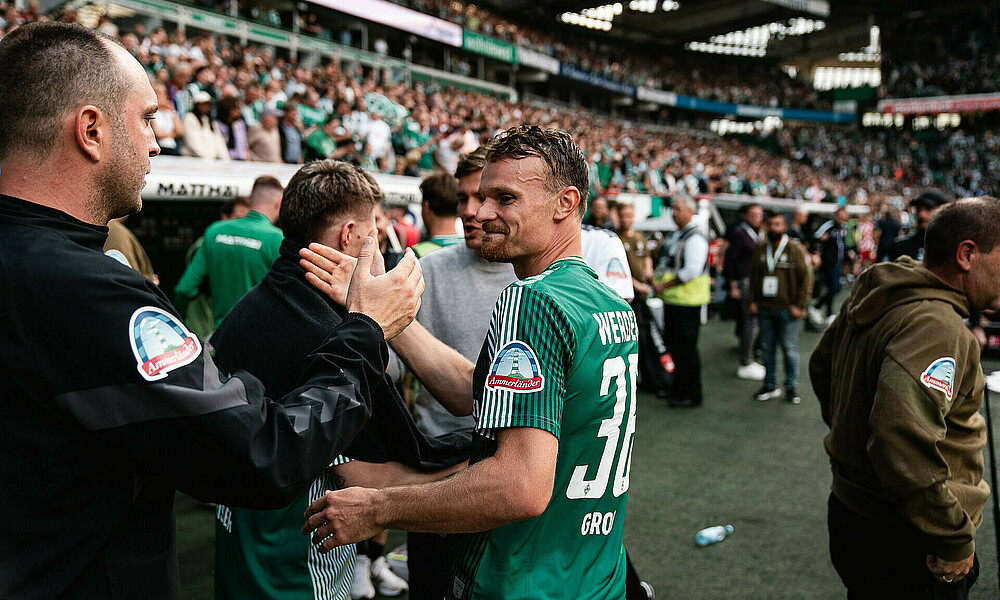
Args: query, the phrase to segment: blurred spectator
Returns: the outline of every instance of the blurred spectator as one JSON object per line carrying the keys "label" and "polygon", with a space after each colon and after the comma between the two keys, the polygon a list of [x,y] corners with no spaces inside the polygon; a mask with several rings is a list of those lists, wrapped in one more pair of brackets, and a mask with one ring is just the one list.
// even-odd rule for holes
{"label": "blurred spectator", "polygon": [[154,86],[158,105],[158,109],[153,119],[152,126],[161,154],[168,155],[179,155],[184,134],[184,128],[180,118],[168,94],[166,86],[162,83],[157,82]]}
{"label": "blurred spectator", "polygon": [[365,153],[379,171],[384,172],[393,172],[395,164],[395,156],[392,145],[392,132],[390,126],[383,119],[380,113],[372,113],[367,129],[367,134],[365,138]]}
{"label": "blurred spectator", "polygon": [[876,231],[878,238],[876,254],[876,261],[880,262],[888,259],[889,252],[902,227],[897,209],[890,205],[886,205],[878,222]]}
{"label": "blurred spectator", "polygon": [[465,238],[463,234],[458,232],[456,226],[458,218],[458,182],[454,176],[448,173],[436,172],[423,180],[420,185],[422,200],[421,217],[427,232],[427,239],[412,246],[418,259],[436,250],[462,242]]}
{"label": "blurred spectator", "polygon": [[199,91],[192,97],[193,109],[183,117],[184,144],[180,153],[187,156],[218,160],[230,160],[230,155],[224,138],[211,118],[212,106],[212,97],[208,92]]}
{"label": "blurred spectator", "polygon": [[750,283],[749,276],[754,248],[761,239],[760,232],[763,221],[763,209],[760,204],[752,203],[739,207],[740,221],[727,230],[723,274],[725,278],[729,298],[737,317],[735,333],[739,341],[740,361],[737,376],[742,379],[758,381],[763,380],[765,375],[765,368],[755,360],[755,352],[759,330],[756,315],[750,311],[750,298],[748,292]]}
{"label": "blurred spectator", "polygon": [[934,214],[944,205],[952,200],[936,189],[928,189],[909,202],[913,211],[916,228],[909,234],[895,240],[889,249],[888,256],[889,260],[894,260],[901,256],[908,256],[922,263],[924,252],[924,238],[927,227]]}
{"label": "blurred spectator", "polygon": [[226,141],[226,145],[230,158],[237,160],[249,160],[248,134],[246,123],[242,116],[240,100],[234,96],[226,96],[220,100],[217,110],[218,119],[216,120],[215,125],[220,134]]}
{"label": "blurred spectator", "polygon": [[[814,235],[814,251],[820,255],[821,262],[817,273],[818,279],[822,286],[821,294],[816,294],[816,309],[826,307],[826,322],[831,322],[835,316],[833,306],[834,300],[841,287],[842,265],[847,257],[847,249],[846,242],[848,213],[846,209],[842,207],[836,210],[832,219],[821,225]],[[823,322],[822,313],[814,313],[813,323]]]}
{"label": "blurred spectator", "polygon": [[278,163],[282,162],[282,146],[281,135],[278,128],[278,117],[274,111],[269,108],[265,108],[262,113],[260,122],[249,127],[247,136],[250,160],[261,162],[273,162]]}
{"label": "blurred spectator", "polygon": [[305,139],[304,156],[305,162],[330,158],[341,159],[354,151],[353,144],[338,145],[337,139],[338,135],[338,130],[342,130],[339,119],[335,116],[328,118],[321,128],[317,128]]}
{"label": "blurred spectator", "polygon": [[614,231],[616,229],[615,225],[610,217],[611,212],[609,206],[607,198],[603,196],[596,196],[590,203],[588,217],[583,220],[583,224],[606,229]]}
{"label": "blurred spectator", "polygon": [[278,126],[281,143],[281,158],[283,162],[293,164],[301,164],[303,160],[302,144],[303,140],[303,132],[298,113],[297,106],[294,102],[290,101],[283,104],[283,114]]}

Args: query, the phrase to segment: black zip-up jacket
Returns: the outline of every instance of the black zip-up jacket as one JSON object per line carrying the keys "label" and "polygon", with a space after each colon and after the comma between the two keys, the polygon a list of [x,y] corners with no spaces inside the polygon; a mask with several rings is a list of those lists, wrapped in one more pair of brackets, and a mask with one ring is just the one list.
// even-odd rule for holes
{"label": "black zip-up jacket", "polygon": [[371,390],[381,383],[389,354],[379,326],[363,315],[349,314],[313,354],[297,389],[275,402],[264,397],[261,382],[241,371],[225,381],[199,340],[187,331],[165,295],[141,275],[101,253],[108,229],[87,224],[55,210],[0,194],[0,496],[0,598],[176,598],[178,590],[172,511],[175,488],[202,500],[256,508],[280,508],[295,498],[352,440],[371,415]]}

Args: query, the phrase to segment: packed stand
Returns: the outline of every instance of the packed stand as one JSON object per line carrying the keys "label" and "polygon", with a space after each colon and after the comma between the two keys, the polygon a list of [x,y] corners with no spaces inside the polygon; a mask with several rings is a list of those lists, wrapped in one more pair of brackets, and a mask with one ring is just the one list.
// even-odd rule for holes
{"label": "packed stand", "polygon": [[965,128],[941,132],[919,133],[903,130],[848,129],[805,126],[785,130],[779,134],[784,153],[798,162],[808,164],[820,171],[830,172],[840,181],[865,181],[868,188],[899,194],[907,187],[939,186],[956,197],[1000,194],[1000,139],[996,136],[996,121],[981,119]]}
{"label": "packed stand", "polygon": [[[665,197],[681,191],[695,194],[720,192],[823,201],[866,199],[872,185],[856,173],[811,162],[796,153],[776,154],[760,146],[713,136],[710,144],[696,133],[666,133],[622,120],[577,110],[573,114],[560,108],[510,102],[472,92],[417,84],[410,86],[390,72],[377,73],[336,59],[310,70],[253,44],[244,47],[224,36],[194,35],[158,28],[148,32],[141,26],[122,32],[106,19],[98,27],[107,34],[116,35],[152,76],[160,108],[153,127],[164,153],[218,160],[250,160],[296,164],[323,158],[345,159],[372,171],[416,176],[437,168],[453,171],[459,156],[474,149],[499,130],[524,121],[569,131],[589,156],[593,193],[641,192]],[[68,9],[59,15],[61,20],[75,21],[76,15]]]}
{"label": "packed stand", "polygon": [[892,24],[885,34],[882,96],[896,98],[1000,92],[1000,13],[994,4],[983,3],[972,8],[972,13],[962,18],[942,18],[937,15],[928,15],[921,18],[904,20]]}

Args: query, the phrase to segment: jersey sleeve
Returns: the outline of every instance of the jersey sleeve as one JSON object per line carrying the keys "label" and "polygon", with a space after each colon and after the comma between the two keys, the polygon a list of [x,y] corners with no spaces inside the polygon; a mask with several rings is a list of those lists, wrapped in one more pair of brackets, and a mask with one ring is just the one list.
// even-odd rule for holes
{"label": "jersey sleeve", "polygon": [[617,236],[610,236],[607,252],[606,267],[598,272],[599,280],[606,284],[625,300],[630,302],[634,297],[634,291],[632,283],[632,274],[629,266],[628,259],[623,243]]}
{"label": "jersey sleeve", "polygon": [[482,431],[516,427],[531,427],[548,431],[558,438],[560,434],[566,379],[572,363],[575,342],[569,319],[550,296],[529,287],[515,284],[507,288],[497,301],[487,338],[492,350],[480,400],[475,406],[476,429]]}

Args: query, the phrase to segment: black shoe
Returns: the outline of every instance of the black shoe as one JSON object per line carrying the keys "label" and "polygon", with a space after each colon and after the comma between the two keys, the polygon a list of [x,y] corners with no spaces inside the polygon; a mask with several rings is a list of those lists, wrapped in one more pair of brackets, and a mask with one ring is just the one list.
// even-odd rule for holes
{"label": "black shoe", "polygon": [[801,403],[801,398],[797,392],[796,388],[787,388],[785,394],[785,402],[796,405]]}
{"label": "black shoe", "polygon": [[695,400],[690,398],[676,398],[669,401],[668,406],[672,408],[691,408],[700,406],[703,403],[699,400]]}
{"label": "black shoe", "polygon": [[663,400],[668,401],[672,401],[676,399],[676,395],[670,391],[661,389],[656,391],[657,398]]}
{"label": "black shoe", "polygon": [[781,391],[776,388],[770,388],[766,386],[763,386],[755,393],[754,398],[756,400],[762,402],[776,398],[781,395]]}

